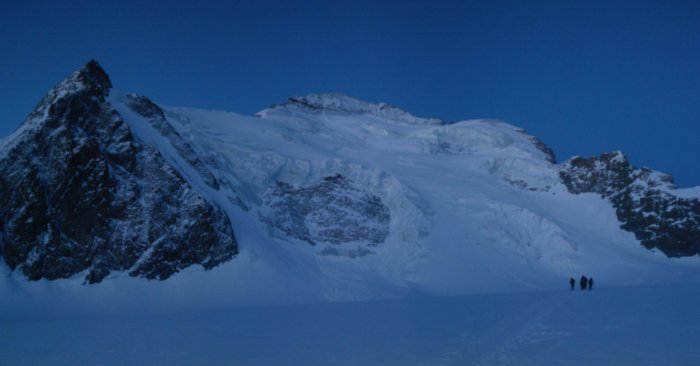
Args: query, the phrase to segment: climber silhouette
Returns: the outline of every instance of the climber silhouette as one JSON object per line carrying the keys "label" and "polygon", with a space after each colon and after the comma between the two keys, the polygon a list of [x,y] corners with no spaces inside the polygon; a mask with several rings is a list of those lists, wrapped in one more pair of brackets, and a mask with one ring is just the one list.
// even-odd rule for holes
{"label": "climber silhouette", "polygon": [[581,290],[585,290],[587,288],[588,280],[585,276],[582,276],[580,280],[580,284]]}
{"label": "climber silhouette", "polygon": [[575,284],[577,282],[573,279],[575,278],[570,278],[569,282],[570,284],[570,285],[572,292],[575,288]]}

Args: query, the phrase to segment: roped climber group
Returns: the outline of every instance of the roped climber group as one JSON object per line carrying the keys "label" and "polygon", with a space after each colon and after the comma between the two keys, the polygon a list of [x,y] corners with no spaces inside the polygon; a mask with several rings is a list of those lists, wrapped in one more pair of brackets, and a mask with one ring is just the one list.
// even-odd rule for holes
{"label": "roped climber group", "polygon": [[[592,277],[588,278],[585,276],[581,276],[579,283],[581,290],[587,290],[585,289],[591,290],[593,289],[594,281]],[[576,282],[574,278],[570,278],[569,282],[572,292],[575,288]]]}

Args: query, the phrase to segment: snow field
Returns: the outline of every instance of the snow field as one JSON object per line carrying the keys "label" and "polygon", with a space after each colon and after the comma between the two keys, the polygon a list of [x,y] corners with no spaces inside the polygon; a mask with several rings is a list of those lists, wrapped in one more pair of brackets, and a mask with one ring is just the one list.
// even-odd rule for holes
{"label": "snow field", "polygon": [[598,287],[592,291],[569,291],[562,280],[562,290],[557,291],[442,297],[419,297],[397,300],[262,307],[226,308],[204,311],[106,314],[34,320],[0,318],[0,360],[6,365],[65,365],[88,364],[115,365],[142,364],[193,365],[268,365],[272,364],[339,365],[683,365],[697,365],[700,361],[697,302],[700,298],[700,290],[695,286]]}

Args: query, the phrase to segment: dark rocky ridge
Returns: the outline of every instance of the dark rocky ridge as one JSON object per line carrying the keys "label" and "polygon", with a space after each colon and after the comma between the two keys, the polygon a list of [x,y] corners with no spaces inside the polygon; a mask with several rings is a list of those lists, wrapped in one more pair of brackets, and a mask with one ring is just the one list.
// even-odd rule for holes
{"label": "dark rocky ridge", "polygon": [[87,283],[101,282],[111,271],[128,271],[130,275],[163,280],[184,268],[196,264],[208,269],[232,258],[237,250],[235,238],[227,215],[194,190],[184,178],[168,164],[156,149],[139,141],[120,116],[105,99],[111,87],[109,77],[96,62],[92,61],[52,89],[15,133],[0,148],[0,254],[11,269],[20,271],[32,280],[66,278],[85,271]]}
{"label": "dark rocky ridge", "polygon": [[220,183],[207,167],[205,163],[199,158],[188,143],[184,141],[178,133],[167,121],[163,110],[154,103],[148,97],[132,94],[127,94],[124,101],[132,110],[148,120],[151,125],[163,136],[167,138],[180,156],[184,158],[186,162],[192,166],[202,178],[205,183],[217,191],[220,187]]}
{"label": "dark rocky ridge", "polygon": [[582,193],[597,193],[608,199],[613,204],[622,229],[634,233],[636,237],[646,248],[659,250],[671,257],[691,256],[700,254],[700,200],[677,197],[670,192],[676,187],[671,176],[643,168],[637,169],[630,165],[626,156],[620,152],[613,152],[590,158],[575,157],[563,163],[560,172],[560,177],[570,192],[577,194]]}

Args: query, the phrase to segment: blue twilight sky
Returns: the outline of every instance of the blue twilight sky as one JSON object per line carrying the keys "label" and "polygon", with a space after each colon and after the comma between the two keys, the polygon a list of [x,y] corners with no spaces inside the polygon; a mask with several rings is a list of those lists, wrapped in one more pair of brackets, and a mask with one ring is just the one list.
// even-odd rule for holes
{"label": "blue twilight sky", "polygon": [[93,57],[103,65],[117,89],[144,94],[163,104],[218,109],[250,114],[291,95],[337,91],[370,101],[382,101],[397,105],[419,116],[434,116],[450,121],[477,118],[498,118],[527,129],[554,149],[560,162],[573,155],[589,156],[616,149],[625,151],[634,165],[647,166],[673,174],[679,186],[700,185],[700,1],[377,1],[21,1],[1,0],[0,19],[0,137],[14,130],[49,88]]}

